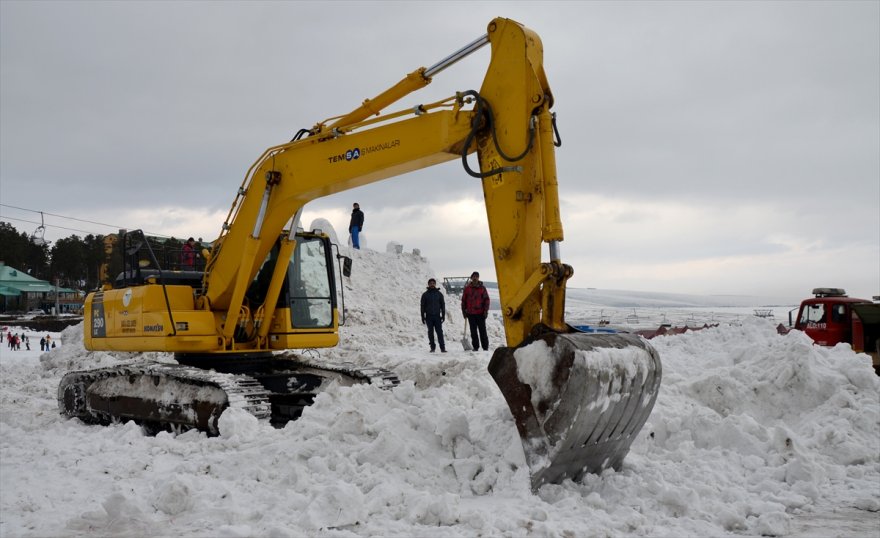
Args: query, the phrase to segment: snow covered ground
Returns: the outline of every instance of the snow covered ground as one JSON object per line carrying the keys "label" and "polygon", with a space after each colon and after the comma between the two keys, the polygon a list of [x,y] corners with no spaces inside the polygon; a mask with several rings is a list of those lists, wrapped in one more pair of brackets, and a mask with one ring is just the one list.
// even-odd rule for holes
{"label": "snow covered ground", "polygon": [[[52,336],[61,346],[41,355],[38,333],[31,333],[32,352],[0,348],[0,536],[333,536],[763,536],[880,536],[880,384],[867,356],[854,354],[847,345],[821,349],[798,331],[781,337],[774,329],[790,306],[774,308],[775,319],[757,318],[749,304],[654,302],[648,307],[571,293],[568,318],[594,324],[602,317],[621,327],[655,328],[660,321],[676,324],[719,323],[719,327],[651,340],[663,360],[663,381],[656,406],[620,471],[588,476],[581,482],[545,486],[533,495],[519,439],[503,398],[485,369],[491,354],[461,350],[462,321],[454,299],[446,329],[449,354],[430,354],[419,318],[418,299],[429,277],[440,278],[419,255],[353,250],[354,274],[344,280],[346,315],[340,347],[311,352],[314,357],[377,365],[396,371],[403,384],[389,392],[369,386],[331,387],[296,422],[278,430],[242,412],[227,411],[220,419],[221,437],[209,438],[197,432],[147,437],[132,423],[100,428],[61,418],[57,411],[56,388],[65,370],[112,364],[124,358],[82,349],[82,325]],[[489,332],[493,348],[504,340],[498,311],[490,314]]]}

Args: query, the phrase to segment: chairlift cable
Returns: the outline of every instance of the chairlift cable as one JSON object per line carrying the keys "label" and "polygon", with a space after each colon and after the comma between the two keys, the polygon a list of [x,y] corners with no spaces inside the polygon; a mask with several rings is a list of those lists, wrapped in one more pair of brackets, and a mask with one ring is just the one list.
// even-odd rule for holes
{"label": "chairlift cable", "polygon": [[[88,220],[52,213],[0,203],[0,206],[35,213],[40,213],[41,215],[47,215],[55,217],[113,228],[116,230],[123,229],[130,229],[133,227],[120,226]],[[81,230],[54,225],[45,225],[44,223],[43,227],[52,227],[69,230],[78,231],[85,233],[95,233],[91,231]],[[169,238],[172,236],[149,232],[144,232],[149,235],[159,237]],[[16,219],[12,217],[2,217],[36,224],[38,223],[29,221],[23,219]]]}

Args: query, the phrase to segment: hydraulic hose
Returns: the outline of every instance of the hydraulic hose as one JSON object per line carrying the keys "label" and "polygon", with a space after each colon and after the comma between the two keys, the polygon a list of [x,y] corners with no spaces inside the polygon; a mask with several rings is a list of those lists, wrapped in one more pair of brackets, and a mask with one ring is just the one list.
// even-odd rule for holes
{"label": "hydraulic hose", "polygon": [[519,167],[511,166],[495,168],[486,172],[479,172],[471,169],[467,160],[468,151],[478,131],[483,127],[488,128],[496,150],[503,159],[510,162],[517,162],[524,158],[532,149],[535,137],[535,127],[534,118],[530,119],[529,130],[529,138],[526,147],[522,153],[514,157],[510,157],[501,149],[495,128],[494,116],[490,105],[479,93],[473,90],[469,90],[461,94],[462,98],[468,96],[473,97],[475,101],[475,113],[470,130],[462,150],[462,161],[465,171],[472,177],[481,179],[505,172],[514,171],[519,171]]}

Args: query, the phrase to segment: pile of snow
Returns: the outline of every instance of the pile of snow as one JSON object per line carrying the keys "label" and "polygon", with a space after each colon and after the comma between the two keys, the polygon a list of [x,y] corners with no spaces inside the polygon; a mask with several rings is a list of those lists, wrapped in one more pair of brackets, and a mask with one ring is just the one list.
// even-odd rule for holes
{"label": "pile of snow", "polygon": [[[817,515],[832,510],[845,514],[814,534],[869,533],[880,525],[880,384],[866,356],[853,353],[849,347],[819,348],[800,332],[778,335],[771,321],[752,317],[735,324],[651,340],[663,361],[663,381],[654,411],[619,471],[587,476],[580,482],[545,486],[533,495],[519,437],[500,392],[486,371],[490,352],[464,352],[459,342],[464,328],[457,299],[448,297],[447,354],[429,353],[417,302],[429,277],[441,278],[419,254],[341,249],[353,259],[353,276],[343,278],[346,317],[338,348],[308,352],[314,360],[346,361],[393,369],[403,382],[389,392],[369,386],[329,387],[298,421],[277,430],[241,411],[231,410],[221,416],[219,438],[194,432],[146,437],[133,422],[100,428],[61,418],[57,412],[56,391],[62,372],[146,356],[169,362],[167,354],[126,355],[84,351],[80,325],[60,333],[61,346],[48,353],[0,350],[0,535],[5,536],[374,536],[615,536],[803,535]],[[487,320],[493,348],[503,344],[503,330],[496,312]]]}

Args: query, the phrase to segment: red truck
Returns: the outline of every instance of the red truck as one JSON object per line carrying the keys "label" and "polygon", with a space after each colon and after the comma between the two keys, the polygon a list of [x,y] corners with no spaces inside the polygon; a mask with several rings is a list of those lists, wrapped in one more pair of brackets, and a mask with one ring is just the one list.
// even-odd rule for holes
{"label": "red truck", "polygon": [[[820,346],[833,346],[841,342],[849,343],[854,351],[870,355],[875,372],[880,376],[880,297],[875,297],[875,301],[850,297],[840,288],[814,288],[813,293],[814,297],[802,301],[793,328],[804,332]],[[792,326],[791,312],[789,312],[789,326]]]}

